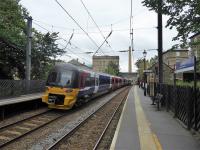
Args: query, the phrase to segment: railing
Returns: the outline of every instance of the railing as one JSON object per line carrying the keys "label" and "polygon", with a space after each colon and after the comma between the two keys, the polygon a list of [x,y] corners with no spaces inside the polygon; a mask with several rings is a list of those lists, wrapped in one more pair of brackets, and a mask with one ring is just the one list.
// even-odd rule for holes
{"label": "railing", "polygon": [[43,92],[45,87],[45,81],[43,80],[28,80],[30,81],[22,80],[0,80],[0,99],[2,99],[12,97],[18,96],[26,94],[30,94],[34,93]]}
{"label": "railing", "polygon": [[196,97],[197,97],[196,102],[197,100],[196,107],[194,104],[195,100],[195,96],[194,89],[191,87],[184,87],[169,85],[163,84],[161,84],[157,86],[157,88],[156,92],[158,92],[162,94],[163,96],[163,102],[162,106],[165,106],[167,110],[171,110],[174,114],[174,117],[176,117],[186,125],[188,129],[194,129],[198,131],[200,131],[200,90],[198,89],[197,88]]}

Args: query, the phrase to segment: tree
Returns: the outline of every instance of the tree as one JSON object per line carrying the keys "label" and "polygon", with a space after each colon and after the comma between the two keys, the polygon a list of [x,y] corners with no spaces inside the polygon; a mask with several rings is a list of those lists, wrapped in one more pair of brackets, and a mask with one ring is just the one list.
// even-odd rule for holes
{"label": "tree", "polygon": [[[142,80],[143,78],[144,64],[144,59],[138,59],[135,64],[138,69],[139,79]],[[149,63],[149,61],[147,60],[145,60],[145,66],[146,68],[144,69],[148,69]]]}
{"label": "tree", "polygon": [[119,74],[119,69],[118,65],[111,61],[110,63],[109,61],[109,63],[106,69],[105,68],[105,73],[108,73],[109,74],[118,76]]}
{"label": "tree", "polygon": [[[0,75],[4,76],[1,78],[11,79],[13,78],[13,74],[17,74],[17,78],[24,79],[25,77],[25,56],[26,52],[25,50],[27,41],[26,38],[26,19],[28,15],[27,10],[20,5],[18,0],[1,0],[0,3],[0,40],[7,44],[7,45],[0,43]],[[59,48],[56,42],[58,38],[58,33],[51,33],[43,34],[39,32],[35,29],[33,29],[32,46],[32,79],[45,79],[46,75],[48,71],[54,63],[56,57],[63,54],[64,50]],[[9,45],[15,45],[13,46],[7,46]]]}
{"label": "tree", "polygon": [[11,47],[13,46],[5,46],[1,43],[0,52],[0,72],[2,75],[3,73],[5,78],[12,78],[12,73],[15,68],[19,68],[17,69],[21,71],[25,68],[18,62],[21,62],[21,58],[23,58],[24,48],[26,36],[25,35],[25,26],[26,24],[24,20],[24,17],[26,13],[26,10],[22,8],[18,1],[14,0],[1,0],[0,5],[0,33],[1,41],[3,41],[8,45],[14,45],[15,42],[19,45],[17,50]]}
{"label": "tree", "polygon": [[58,56],[63,54],[64,52],[64,50],[59,48],[58,45],[57,43],[56,45],[56,41],[58,37],[58,33],[51,33],[43,34],[39,32],[35,31],[34,32],[33,44],[32,55],[32,78],[35,79],[45,79],[50,68],[54,65],[56,60],[54,59]]}
{"label": "tree", "polygon": [[[166,27],[169,27],[170,29],[175,28],[178,32],[177,36],[172,39],[174,40],[178,40],[182,41],[183,46],[184,46],[190,33],[195,33],[200,32],[200,1],[198,0],[163,0],[162,11],[163,14],[169,16]],[[151,10],[153,10],[157,12],[158,0],[143,0],[143,5],[147,7]]]}
{"label": "tree", "polygon": [[151,57],[149,62],[149,66],[151,66],[158,62],[158,56],[153,56],[155,57]]}
{"label": "tree", "polygon": [[16,43],[24,48],[26,36],[25,35],[26,27],[25,18],[28,14],[25,8],[24,8],[19,4],[19,0],[1,0],[0,5],[0,37],[4,38],[13,43]]}

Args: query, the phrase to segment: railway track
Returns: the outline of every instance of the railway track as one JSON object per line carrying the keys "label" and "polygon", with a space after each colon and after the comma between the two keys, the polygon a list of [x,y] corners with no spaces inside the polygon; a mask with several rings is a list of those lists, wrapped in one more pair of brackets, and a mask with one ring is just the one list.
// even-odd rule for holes
{"label": "railway track", "polygon": [[[126,95],[121,101],[120,103],[115,110],[107,123],[101,134],[93,148],[93,150],[97,150],[100,146],[101,148],[100,144],[105,142],[106,143],[108,142],[108,138],[110,139],[112,139],[112,137],[109,137],[111,136],[113,135],[110,135],[104,139],[104,135],[105,136],[107,135],[105,135],[112,122],[115,118],[114,118],[117,113],[118,112],[121,106],[121,110],[123,107],[123,101],[124,103],[127,97]],[[121,113],[119,111],[119,115],[119,117]],[[116,119],[118,123],[118,119],[120,118]],[[110,147],[111,142],[109,145]],[[104,145],[106,144],[101,144]],[[112,143],[112,140],[111,141]]]}
{"label": "railway track", "polygon": [[65,115],[65,113],[57,112],[49,110],[46,111],[41,113],[30,117],[19,121],[2,127],[0,129],[0,148],[4,147],[5,146],[30,133],[52,122],[60,118]]}
{"label": "railway track", "polygon": [[86,119],[82,121],[73,128],[67,133],[50,146],[47,148],[48,150],[57,149],[91,149],[95,150],[97,149],[99,144],[102,140],[104,135],[110,124],[112,120],[119,108],[126,98],[129,90],[130,88],[128,87],[115,96],[101,107],[94,112],[89,115]]}

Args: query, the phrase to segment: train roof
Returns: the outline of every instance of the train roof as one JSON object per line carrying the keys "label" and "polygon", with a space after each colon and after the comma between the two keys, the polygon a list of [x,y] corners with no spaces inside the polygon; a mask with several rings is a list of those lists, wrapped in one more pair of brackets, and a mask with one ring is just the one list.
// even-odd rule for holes
{"label": "train roof", "polygon": [[74,70],[78,71],[79,69],[78,70],[77,66],[67,63],[63,64],[61,64],[55,65],[53,69],[56,70],[64,70],[62,69]]}
{"label": "train roof", "polygon": [[70,63],[64,63],[66,64],[62,64],[54,65],[56,66],[52,69],[57,70],[61,70],[65,69],[75,71],[83,71],[91,73],[97,73],[91,69],[79,66],[74,65]]}
{"label": "train roof", "polygon": [[78,66],[68,63],[63,63],[65,64],[60,64],[54,65],[56,66],[52,69],[54,70],[58,70],[56,71],[66,69],[74,71],[84,71],[92,73],[95,73],[99,75],[109,76],[117,78],[122,78],[122,77],[111,75],[106,73],[96,72],[95,71],[91,69],[86,69],[84,66],[84,68],[80,66]]}

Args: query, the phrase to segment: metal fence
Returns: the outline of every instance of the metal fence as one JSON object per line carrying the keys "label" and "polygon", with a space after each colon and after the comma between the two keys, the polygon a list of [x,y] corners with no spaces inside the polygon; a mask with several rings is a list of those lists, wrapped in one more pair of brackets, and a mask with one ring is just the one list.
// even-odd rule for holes
{"label": "metal fence", "polygon": [[[163,96],[162,106],[166,107],[167,110],[171,110],[174,114],[175,118],[176,117],[186,125],[188,129],[194,129],[198,131],[200,131],[200,89],[197,89],[195,93],[195,90],[191,87],[184,87],[169,85],[163,84],[159,84],[157,87],[156,93],[160,92]],[[195,94],[196,94],[196,100],[195,98]]]}
{"label": "metal fence", "polygon": [[43,80],[28,80],[30,81],[22,80],[0,80],[0,99],[12,97],[18,96],[26,94],[30,94],[39,92],[43,92],[45,87],[45,81]]}

